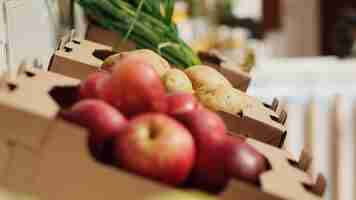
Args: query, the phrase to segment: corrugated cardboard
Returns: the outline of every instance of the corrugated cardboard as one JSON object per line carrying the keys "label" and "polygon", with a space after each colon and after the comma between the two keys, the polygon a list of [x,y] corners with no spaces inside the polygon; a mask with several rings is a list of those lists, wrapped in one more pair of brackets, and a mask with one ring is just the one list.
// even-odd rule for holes
{"label": "corrugated cardboard", "polygon": [[10,188],[17,191],[28,193],[32,193],[34,188],[32,183],[34,178],[37,176],[38,172],[39,157],[35,150],[30,149],[21,145],[21,144],[14,143],[14,144],[11,148],[11,158],[9,161],[7,168],[6,175],[3,180],[3,186]]}
{"label": "corrugated cardboard", "polygon": [[82,80],[86,78],[89,74],[94,72],[99,71],[103,61],[97,58],[93,55],[94,51],[98,49],[111,50],[111,47],[92,42],[85,40],[74,40],[76,39],[68,41],[62,41],[62,45],[60,45],[58,50],[55,53],[52,58],[52,62],[50,63],[49,70],[63,75],[75,78]]}
{"label": "corrugated cardboard", "polygon": [[[111,50],[112,48],[110,44],[102,45],[100,42],[93,40],[96,42],[91,42],[87,40],[68,40],[65,38],[54,56],[50,67],[48,68],[52,71],[77,78],[81,79],[89,73],[99,69],[103,61],[98,59],[92,54],[97,50]],[[205,64],[215,68],[227,78],[232,84],[236,88],[242,91],[246,91],[248,88],[251,80],[250,76],[232,63],[228,61],[217,53],[211,52],[206,53],[202,52],[199,55]],[[127,48],[118,50],[111,51],[111,55],[117,52],[121,52],[130,50],[134,50],[134,48]],[[102,35],[102,33],[96,31],[91,35]],[[92,29],[98,30],[107,31],[97,27]],[[74,70],[72,65],[76,65]],[[104,38],[110,38],[109,36]],[[91,34],[90,28],[89,33]]]}
{"label": "corrugated cardboard", "polygon": [[[225,120],[229,130],[258,140],[275,146],[280,147],[284,144],[284,140],[286,136],[287,131],[284,125],[287,116],[285,112],[281,110],[280,106],[278,101],[274,101],[272,105],[264,104],[255,98],[246,95],[250,106],[246,108],[240,113],[232,114],[224,113],[220,113],[221,117]],[[99,56],[94,56],[94,52],[98,52],[98,50],[106,57],[116,53],[109,49],[111,48],[84,40],[81,41],[69,40],[69,42],[64,41],[59,49],[55,54],[53,58],[50,70],[61,74],[83,80],[91,73],[99,70],[102,63],[102,61],[95,57],[101,57]],[[217,66],[222,66],[218,69],[226,73],[226,77],[230,77],[230,80],[234,80],[235,86],[239,85],[239,87],[247,89],[249,81],[241,83],[240,85],[238,73],[233,73],[234,68],[221,61],[222,64]],[[218,57],[214,58],[215,59],[219,59]]]}
{"label": "corrugated cardboard", "polygon": [[282,147],[284,143],[287,133],[287,129],[285,125],[286,120],[287,116],[286,112],[282,110],[281,112],[277,113],[276,110],[281,110],[279,102],[275,99],[272,105],[262,103],[255,98],[246,95],[249,99],[250,106],[244,107],[240,113],[232,114],[225,112],[217,112],[223,118],[227,128],[231,131],[257,140],[277,147]]}
{"label": "corrugated cardboard", "polygon": [[29,193],[33,192],[33,179],[37,176],[39,153],[43,144],[46,134],[51,133],[51,128],[56,121],[55,117],[60,109],[59,105],[51,98],[48,92],[55,86],[70,86],[77,85],[80,81],[50,72],[45,72],[34,68],[30,69],[21,68],[20,72],[17,76],[15,80],[2,81],[0,92],[0,117],[2,123],[0,127],[0,179],[1,185],[10,188],[12,190]]}
{"label": "corrugated cardboard", "polygon": [[0,140],[0,179],[3,179],[6,174],[7,167],[8,161],[9,163],[10,154],[8,144],[3,141]]}
{"label": "corrugated cardboard", "polygon": [[[60,108],[56,102],[49,96],[48,92],[55,86],[71,86],[79,84],[79,80],[74,79],[50,72],[46,72],[33,68],[30,70],[25,70],[24,73],[20,74],[15,81],[5,82],[0,90],[0,113],[6,113],[6,115],[2,116],[0,130],[0,138],[9,141],[21,141],[23,146],[31,148],[39,148],[43,138],[49,129],[49,124],[42,122],[49,119],[53,119],[57,114]],[[37,134],[27,133],[29,128],[22,124],[30,124],[31,130]],[[23,133],[18,135],[14,134],[13,131]],[[19,110],[22,112],[14,112],[14,110]]]}
{"label": "corrugated cardboard", "polygon": [[136,45],[132,42],[131,41],[127,41],[123,42],[122,40],[122,36],[118,33],[101,28],[101,27],[94,24],[89,24],[88,26],[86,38],[87,40],[91,41],[108,46],[118,48],[115,50],[120,51],[125,51],[134,50],[136,49]]}
{"label": "corrugated cardboard", "polygon": [[293,160],[287,152],[275,148],[258,142],[253,140],[248,140],[248,142],[266,157],[270,162],[272,170],[262,175],[261,182],[262,191],[240,182],[232,182],[223,195],[223,199],[231,199],[240,193],[245,191],[249,191],[250,196],[244,196],[244,199],[255,200],[259,199],[270,200],[294,199],[307,200],[313,200],[322,199],[322,197],[310,191],[316,191],[316,189],[307,190],[304,185],[308,185],[312,188],[319,188],[324,194],[325,187],[324,182],[320,182],[319,185],[314,184],[309,175],[290,165],[289,160]]}
{"label": "corrugated cardboard", "polygon": [[[133,200],[141,200],[158,193],[177,192],[173,189],[145,179],[132,175],[120,170],[98,164],[90,157],[87,149],[86,134],[82,132],[72,134],[69,127],[68,131],[53,133],[48,137],[42,150],[41,159],[39,163],[39,175],[34,181],[35,191],[44,199],[104,199],[121,198]],[[229,187],[220,199],[224,200],[245,199],[264,199],[268,200],[291,199],[299,199],[318,200],[322,198],[304,190],[302,183],[313,185],[309,175],[290,166],[287,160],[286,154],[281,150],[250,140],[249,143],[262,152],[270,159],[273,171],[267,173],[262,176],[262,190],[258,187],[237,181],[232,182]]]}
{"label": "corrugated cardboard", "polygon": [[[43,199],[59,200],[62,199],[89,199],[106,199],[121,198],[133,200],[140,200],[161,193],[176,193],[183,192],[127,173],[121,170],[102,165],[93,160],[89,154],[87,147],[87,136],[85,131],[59,121],[57,121],[47,135],[39,153],[34,158],[29,149],[27,153],[21,151],[14,159],[25,165],[33,164],[27,169],[33,171],[34,177],[30,176],[28,171],[19,166],[9,177],[7,186],[16,192],[29,191],[29,190]],[[286,155],[283,151],[264,144],[249,140],[248,142],[265,155],[270,160],[273,170],[263,175],[261,188],[238,181],[233,181],[219,199],[225,200],[246,199],[252,199],[281,200],[285,199],[318,200],[322,198],[305,190],[302,183],[313,185],[308,175],[289,165]]]}
{"label": "corrugated cardboard", "polygon": [[[91,156],[87,147],[87,135],[86,131],[78,127],[55,118],[55,114],[60,108],[48,93],[54,85],[61,86],[76,85],[78,80],[68,78],[48,72],[24,69],[15,81],[5,83],[0,90],[0,119],[3,123],[0,127],[0,154],[5,156],[0,157],[0,170],[5,168],[6,174],[0,180],[0,186],[5,186],[16,192],[29,192],[38,195],[41,199],[60,200],[64,199],[71,200],[84,199],[88,200],[107,199],[121,199],[140,200],[163,193],[179,193],[184,192],[128,173],[124,171],[97,163]],[[318,200],[322,198],[308,191],[319,191],[321,195],[324,189],[323,180],[316,186],[306,173],[291,165],[289,160],[295,163],[287,152],[248,138],[247,142],[253,146],[269,160],[272,169],[261,176],[261,187],[247,184],[237,180],[233,181],[226,190],[219,198],[223,200],[248,199],[284,200],[285,199]],[[37,87],[40,82],[44,87]],[[35,74],[30,76],[28,72]]]}

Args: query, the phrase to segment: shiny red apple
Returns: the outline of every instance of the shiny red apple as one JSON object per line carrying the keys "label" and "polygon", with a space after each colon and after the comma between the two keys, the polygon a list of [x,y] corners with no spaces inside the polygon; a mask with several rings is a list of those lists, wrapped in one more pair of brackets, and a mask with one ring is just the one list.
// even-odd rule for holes
{"label": "shiny red apple", "polygon": [[252,146],[247,143],[243,142],[239,139],[235,139],[231,140],[231,138],[227,142],[225,147],[227,148],[225,157],[226,159],[225,163],[226,171],[228,175],[240,180],[246,181],[254,184],[258,184],[260,176],[263,172],[267,171],[268,167],[268,162],[264,156],[255,150]]}
{"label": "shiny red apple", "polygon": [[172,118],[162,114],[144,114],[131,120],[127,129],[124,134],[120,134],[116,141],[115,154],[121,166],[130,171],[137,174],[172,185],[179,185],[185,182],[190,173],[194,163],[195,157],[195,149],[193,137],[186,128]]}
{"label": "shiny red apple", "polygon": [[146,112],[167,112],[167,106],[165,90],[163,83],[161,81],[159,76],[150,64],[134,57],[126,57],[121,60],[113,73],[111,78],[106,87],[106,100],[119,109],[124,114],[131,117],[138,114]]}
{"label": "shiny red apple", "polygon": [[105,102],[100,100],[89,99],[87,100],[83,100],[74,105],[70,110],[60,112],[60,116],[66,120],[72,122],[89,129],[91,133],[91,141],[96,144],[104,143],[107,140],[117,136],[127,125],[127,121],[123,115],[113,107]]}
{"label": "shiny red apple", "polygon": [[228,182],[229,178],[226,174],[224,168],[224,146],[226,137],[227,137],[225,124],[221,118],[216,114],[206,109],[202,108],[185,115],[183,120],[185,125],[186,125],[192,134],[195,140],[197,151],[197,157],[191,180],[192,184],[196,187],[213,192],[218,192],[222,190]]}
{"label": "shiny red apple", "polygon": [[186,93],[176,93],[167,96],[168,106],[168,114],[175,116],[181,116],[185,114],[188,114],[196,109],[197,109],[199,104],[197,100],[192,94]]}
{"label": "shiny red apple", "polygon": [[82,81],[82,82],[79,89],[80,98],[83,99],[97,99],[101,98],[105,82],[109,80],[111,76],[108,72],[103,72],[96,72],[89,75],[86,80]]}

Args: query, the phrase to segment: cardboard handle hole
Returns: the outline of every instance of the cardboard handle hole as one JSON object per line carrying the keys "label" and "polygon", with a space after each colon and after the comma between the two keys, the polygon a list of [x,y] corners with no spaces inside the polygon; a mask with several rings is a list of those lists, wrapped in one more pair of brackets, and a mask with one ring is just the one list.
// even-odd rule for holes
{"label": "cardboard handle hole", "polygon": [[99,145],[93,145],[91,142],[90,136],[89,135],[88,145],[91,156],[97,161],[102,164],[114,167],[117,166],[115,162],[115,157],[113,152],[114,152],[113,148],[114,148],[115,141],[114,139],[110,139]]}
{"label": "cardboard handle hole", "polygon": [[68,47],[64,47],[64,51],[68,53],[72,52],[73,50],[73,48]]}
{"label": "cardboard handle hole", "polygon": [[19,88],[18,87],[17,85],[12,83],[8,83],[7,86],[10,91],[14,91]]}
{"label": "cardboard handle hole", "polygon": [[73,43],[76,44],[80,45],[82,43],[80,41],[76,40],[72,40]]}
{"label": "cardboard handle hole", "polygon": [[104,61],[111,56],[112,56],[118,53],[118,52],[113,51],[109,50],[101,49],[97,49],[93,51],[92,55],[96,58],[100,60]]}
{"label": "cardboard handle hole", "polygon": [[266,103],[263,103],[263,106],[267,108],[272,110],[272,106]]}
{"label": "cardboard handle hole", "polygon": [[263,103],[263,106],[273,111],[277,111],[279,104],[279,103],[278,99],[274,98],[272,104],[271,105],[267,103]]}
{"label": "cardboard handle hole", "polygon": [[212,52],[198,52],[198,57],[202,60],[203,60],[204,63],[209,64],[217,65],[218,66],[222,64],[223,63],[223,59],[219,57],[216,53]]}
{"label": "cardboard handle hole", "polygon": [[49,94],[59,106],[63,109],[69,108],[79,101],[79,95],[78,86],[59,86],[52,88],[49,92]]}
{"label": "cardboard handle hole", "polygon": [[282,148],[286,139],[287,135],[288,132],[286,131],[284,131],[281,138],[280,144],[277,146],[280,148]]}
{"label": "cardboard handle hole", "polygon": [[286,111],[283,110],[280,115],[280,117],[279,121],[282,125],[286,125],[285,124],[287,120],[288,115]]}
{"label": "cardboard handle hole", "polygon": [[277,110],[279,106],[279,100],[276,98],[274,98],[272,104],[271,108],[273,111],[277,111]]}
{"label": "cardboard handle hole", "polygon": [[271,115],[270,114],[270,118],[271,120],[276,122],[282,125],[285,125],[287,119],[287,115],[286,112],[282,111],[281,115],[278,117]]}
{"label": "cardboard handle hole", "polygon": [[236,114],[241,118],[245,117],[244,116],[244,115],[243,111],[241,111],[238,113]]}
{"label": "cardboard handle hole", "polygon": [[30,77],[35,77],[36,74],[32,72],[28,71],[26,71],[25,74],[26,76],[32,78]]}
{"label": "cardboard handle hole", "polygon": [[279,118],[278,118],[274,116],[270,115],[271,120],[276,121],[274,122],[280,123],[280,122]]}
{"label": "cardboard handle hole", "polygon": [[299,169],[299,163],[298,162],[294,160],[288,159],[288,163],[293,167]]}

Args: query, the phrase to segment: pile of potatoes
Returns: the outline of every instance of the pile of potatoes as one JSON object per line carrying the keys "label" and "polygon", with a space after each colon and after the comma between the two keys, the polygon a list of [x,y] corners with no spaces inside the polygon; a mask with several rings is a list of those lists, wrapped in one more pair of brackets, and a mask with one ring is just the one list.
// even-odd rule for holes
{"label": "pile of potatoes", "polygon": [[136,56],[142,59],[148,60],[152,65],[152,66],[159,75],[169,93],[184,92],[196,94],[195,95],[204,106],[214,111],[221,111],[235,115],[244,109],[250,106],[248,98],[239,90],[233,87],[231,83],[219,72],[213,68],[205,65],[201,65],[193,66],[183,71],[183,70],[173,67],[164,59],[153,51],[144,49],[133,51],[120,53],[112,56],[106,59],[103,65],[103,67],[112,65],[117,60],[126,56]]}

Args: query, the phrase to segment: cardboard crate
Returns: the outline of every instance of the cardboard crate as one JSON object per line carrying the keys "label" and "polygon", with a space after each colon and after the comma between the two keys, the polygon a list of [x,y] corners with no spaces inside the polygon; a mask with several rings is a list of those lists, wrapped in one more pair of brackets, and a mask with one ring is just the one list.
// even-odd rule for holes
{"label": "cardboard crate", "polygon": [[[284,126],[287,116],[285,112],[280,107],[278,101],[274,101],[272,105],[268,105],[261,102],[255,98],[244,94],[248,100],[250,106],[246,107],[241,113],[228,114],[223,112],[219,113],[226,123],[228,128],[232,131],[258,140],[278,147],[282,147],[287,133],[286,127]],[[85,40],[79,41],[71,39],[69,40],[63,40],[61,47],[54,55],[51,63],[50,70],[57,73],[83,80],[92,72],[99,71],[102,62],[99,58],[103,59],[104,58],[114,54],[115,52],[111,51],[109,47],[105,46]],[[228,67],[218,69],[221,71],[225,71],[227,75],[226,77],[233,76],[234,73],[229,69],[229,65],[225,65]],[[212,60],[211,58],[207,60]]]}
{"label": "cardboard crate", "polygon": [[[77,40],[67,36],[62,39],[62,40],[58,48],[53,57],[49,67],[50,70],[61,74],[81,79],[85,78],[89,74],[100,69],[104,59],[121,51],[112,51],[112,47],[89,41],[90,40]],[[236,88],[242,91],[246,91],[247,90],[251,80],[250,76],[226,60],[218,54],[214,53],[201,53],[200,56],[204,62],[206,64],[216,69],[226,77],[232,84]]]}
{"label": "cardboard crate", "polygon": [[[62,104],[53,92],[55,88],[70,88],[77,85],[79,80],[73,79],[49,72],[24,69],[14,81],[3,81],[0,90],[0,118],[2,122],[0,129],[0,185],[16,192],[32,193],[44,200],[48,199],[55,200],[65,199],[70,200],[85,199],[89,200],[122,198],[133,200],[141,200],[154,196],[173,193],[183,195],[186,191],[172,188],[150,180],[130,174],[122,170],[100,164],[95,161],[90,154],[87,145],[88,133],[84,129],[55,118]],[[297,199],[320,200],[325,188],[325,182],[321,175],[315,184],[308,174],[301,170],[310,167],[303,157],[299,163],[291,158],[289,153],[277,148],[256,141],[251,138],[246,141],[267,158],[272,169],[261,176],[261,186],[251,185],[238,180],[232,181],[227,188],[218,198],[223,200],[247,199],[252,200],[256,199],[277,200]]]}
{"label": "cardboard crate", "polygon": [[112,48],[108,46],[103,45],[86,40],[78,40],[68,36],[63,38],[58,46],[57,50],[54,54],[52,58],[48,69],[53,72],[55,72],[67,76],[82,80],[86,78],[90,74],[94,72],[99,71],[103,61],[93,55],[96,49],[105,50],[111,50]]}
{"label": "cardboard crate", "polygon": [[280,148],[283,147],[287,133],[287,129],[285,123],[287,118],[287,114],[283,109],[281,112],[277,112],[276,113],[277,109],[281,109],[278,100],[275,99],[273,105],[276,106],[271,106],[267,104],[261,102],[250,96],[250,106],[243,108],[241,112],[235,114],[231,114],[226,112],[217,112],[224,121],[228,129],[231,131],[245,136]]}
{"label": "cardboard crate", "polygon": [[119,48],[116,50],[121,51],[126,51],[135,50],[136,48],[136,44],[130,41],[124,42],[122,40],[122,36],[118,33],[112,32],[112,31],[101,28],[101,27],[91,23],[91,24],[88,25],[88,27],[86,35],[86,39],[97,43],[112,47],[116,46],[115,47]]}

